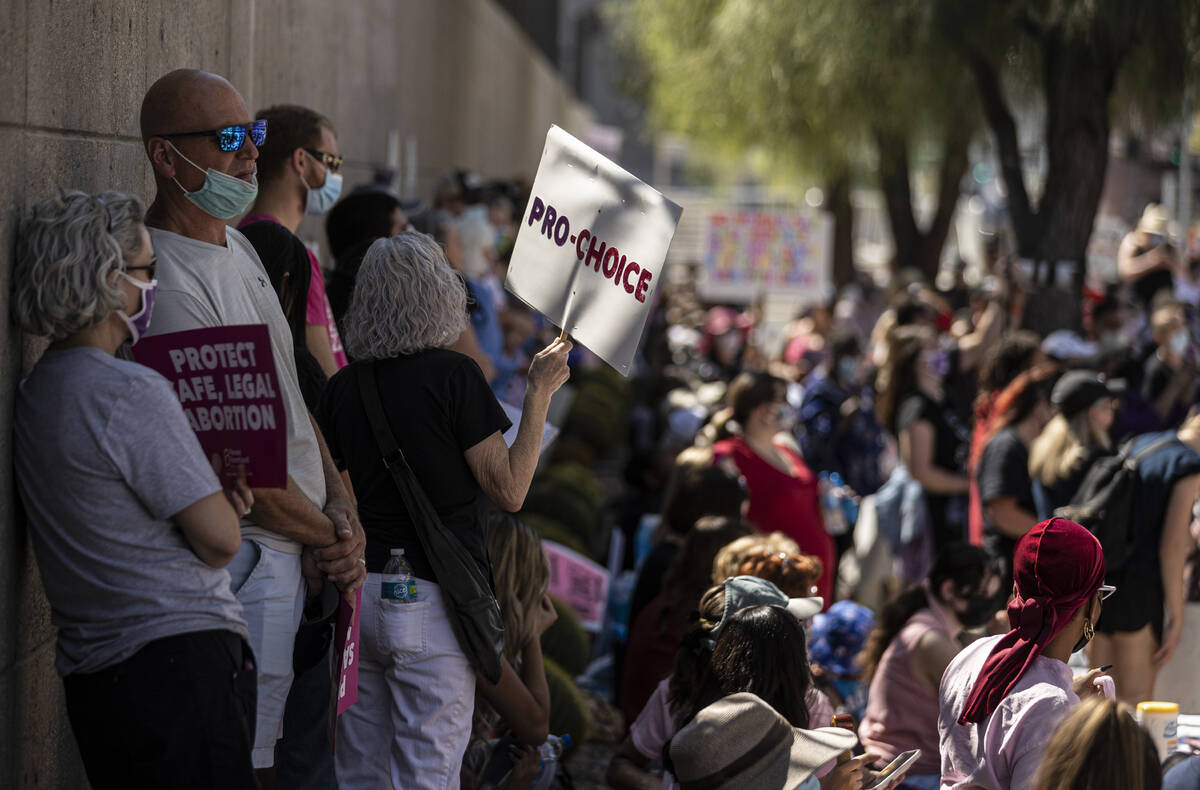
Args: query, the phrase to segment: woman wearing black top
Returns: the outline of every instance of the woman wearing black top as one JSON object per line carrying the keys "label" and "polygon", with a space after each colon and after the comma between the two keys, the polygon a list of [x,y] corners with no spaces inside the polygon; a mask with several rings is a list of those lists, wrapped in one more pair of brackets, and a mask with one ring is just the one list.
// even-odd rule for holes
{"label": "woman wearing black top", "polygon": [[1060,411],[1046,426],[1030,448],[1029,472],[1033,479],[1033,494],[1039,520],[1049,518],[1057,508],[1070,504],[1088,471],[1097,459],[1113,452],[1109,432],[1114,422],[1117,400],[1124,390],[1091,371],[1073,371],[1063,375],[1055,385],[1051,395],[1051,402]]}
{"label": "woman wearing black top", "polygon": [[[350,473],[367,539],[367,581],[363,589],[358,701],[338,718],[336,760],[339,785],[344,788],[377,787],[384,776],[397,788],[443,788],[456,782],[470,733],[476,677],[453,632],[438,582],[395,484],[383,462],[361,400],[356,374],[360,365],[374,365],[386,418],[418,481],[448,529],[455,533],[483,568],[488,568],[485,517],[490,501],[511,512],[521,508],[536,466],[550,397],[567,380],[570,343],[560,339],[538,354],[531,363],[521,425],[511,449],[501,435],[511,426],[477,364],[468,357],[445,349],[466,327],[465,293],[436,241],[420,233],[403,233],[374,243],[364,256],[344,325],[347,349],[356,361],[332,377],[323,395],[318,415],[333,458]],[[517,718],[540,723],[523,729],[522,740],[536,746],[547,736],[549,700],[532,696],[527,685],[505,661],[502,678],[495,687],[479,679],[479,691],[494,707],[518,711]],[[415,601],[381,600],[381,574],[392,549],[403,549],[417,586]]]}
{"label": "woman wearing black top", "polygon": [[1018,540],[1038,523],[1030,470],[1030,447],[1052,417],[1049,390],[1051,371],[1045,367],[1020,374],[998,397],[994,409],[995,421],[975,470],[984,519],[985,544],[990,553],[1006,562],[1008,570],[1012,568],[1013,553]]}
{"label": "woman wearing black top", "polygon": [[[1118,588],[1109,601],[1087,652],[1092,666],[1112,663],[1118,698],[1131,704],[1153,698],[1156,677],[1172,657],[1181,640],[1186,595],[1185,584],[1185,564],[1197,545],[1189,531],[1193,506],[1200,493],[1200,415],[1193,413],[1179,431],[1142,435],[1133,440],[1131,450],[1134,454],[1152,450],[1137,464],[1137,483],[1131,510],[1132,553],[1120,567],[1108,567],[1105,582]],[[1181,660],[1194,662],[1194,657],[1184,656]]]}
{"label": "woman wearing black top", "polygon": [[880,371],[878,385],[877,413],[881,423],[896,436],[901,459],[911,475],[922,486],[927,499],[935,549],[965,538],[967,478],[964,473],[967,431],[944,404],[942,380],[948,368],[948,353],[938,348],[933,330],[922,326],[905,326],[894,330],[889,342],[888,361]]}

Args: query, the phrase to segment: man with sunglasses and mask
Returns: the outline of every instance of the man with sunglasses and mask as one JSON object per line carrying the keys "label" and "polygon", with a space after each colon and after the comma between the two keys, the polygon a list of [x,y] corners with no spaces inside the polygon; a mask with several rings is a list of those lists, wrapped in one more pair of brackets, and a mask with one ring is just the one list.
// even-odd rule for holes
{"label": "man with sunglasses and mask", "polygon": [[[329,211],[341,195],[343,158],[339,153],[336,133],[331,122],[316,111],[298,105],[277,105],[257,112],[256,121],[266,121],[271,133],[271,145],[263,149],[258,160],[259,192],[250,212],[239,224],[239,229],[260,220],[276,222],[295,234],[304,216],[319,216]],[[316,257],[310,250],[309,255],[312,272],[306,310],[306,346],[320,364],[326,376],[331,376],[348,363],[326,294],[323,274]]]}
{"label": "man with sunglasses and mask", "polygon": [[327,578],[346,591],[357,589],[365,577],[365,539],[354,508],[317,427],[304,405],[293,360],[291,332],[261,261],[245,238],[225,222],[247,211],[257,194],[256,161],[267,132],[267,122],[252,122],[242,97],[224,78],[201,70],[176,70],[155,81],[143,99],[140,120],[144,146],[153,168],[157,192],[145,219],[157,255],[159,287],[152,335],[226,325],[267,324],[287,417],[288,479],[287,489],[255,489],[253,511],[241,521],[242,547],[228,568],[232,588],[243,608],[258,666],[257,712],[253,762],[264,788],[274,787],[274,748],[281,731],[283,709],[292,679],[293,644],[305,600],[306,580],[313,591]]}

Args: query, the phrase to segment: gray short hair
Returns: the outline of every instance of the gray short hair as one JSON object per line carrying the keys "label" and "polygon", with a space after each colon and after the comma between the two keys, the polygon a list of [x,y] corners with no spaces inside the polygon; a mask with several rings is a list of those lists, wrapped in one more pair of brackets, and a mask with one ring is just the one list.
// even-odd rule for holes
{"label": "gray short hair", "polygon": [[63,191],[34,205],[22,218],[18,234],[12,305],[15,322],[25,333],[57,340],[94,326],[125,305],[125,294],[117,285],[109,282],[110,272],[122,270],[141,250],[145,206],[138,198],[114,191],[92,196],[80,191]]}
{"label": "gray short hair", "polygon": [[446,346],[455,340],[467,326],[466,286],[451,268],[441,247],[430,236],[415,232],[404,232],[393,237],[376,240],[366,252],[360,267],[343,327],[347,352],[354,358],[365,360],[384,359]]}

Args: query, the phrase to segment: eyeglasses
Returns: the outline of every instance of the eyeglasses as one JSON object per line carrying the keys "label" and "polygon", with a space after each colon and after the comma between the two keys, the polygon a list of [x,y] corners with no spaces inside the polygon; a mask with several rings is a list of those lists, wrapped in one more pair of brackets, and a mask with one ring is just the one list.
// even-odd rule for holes
{"label": "eyeglasses", "polygon": [[122,270],[127,273],[135,271],[144,270],[148,271],[150,279],[154,279],[156,270],[157,258],[153,258],[148,264],[140,266],[127,266]]}
{"label": "eyeglasses", "polygon": [[344,156],[332,154],[314,149],[304,148],[305,152],[318,161],[325,165],[331,171],[335,173],[339,172],[344,161]]}
{"label": "eyeglasses", "polygon": [[1100,585],[1099,590],[1100,600],[1103,601],[1109,598],[1116,592],[1117,588],[1111,585]]}
{"label": "eyeglasses", "polygon": [[222,152],[236,152],[242,148],[248,135],[256,147],[260,147],[265,143],[267,132],[267,121],[259,120],[247,124],[226,126],[220,129],[158,135],[166,139],[202,136],[215,137]]}

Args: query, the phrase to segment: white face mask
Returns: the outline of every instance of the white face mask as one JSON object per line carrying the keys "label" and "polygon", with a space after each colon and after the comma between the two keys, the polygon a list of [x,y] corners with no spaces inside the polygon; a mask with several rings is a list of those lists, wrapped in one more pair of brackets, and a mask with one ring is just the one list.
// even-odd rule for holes
{"label": "white face mask", "polygon": [[131,315],[122,310],[117,311],[118,315],[130,330],[131,344],[136,344],[149,327],[152,316],[154,300],[157,288],[157,279],[148,282],[144,282],[128,275],[124,272],[118,272],[122,277],[141,292],[139,309]]}
{"label": "white face mask", "polygon": [[1169,345],[1171,352],[1177,356],[1183,356],[1187,351],[1190,345],[1190,340],[1189,333],[1182,329],[1175,332],[1171,337],[1169,341]]}

